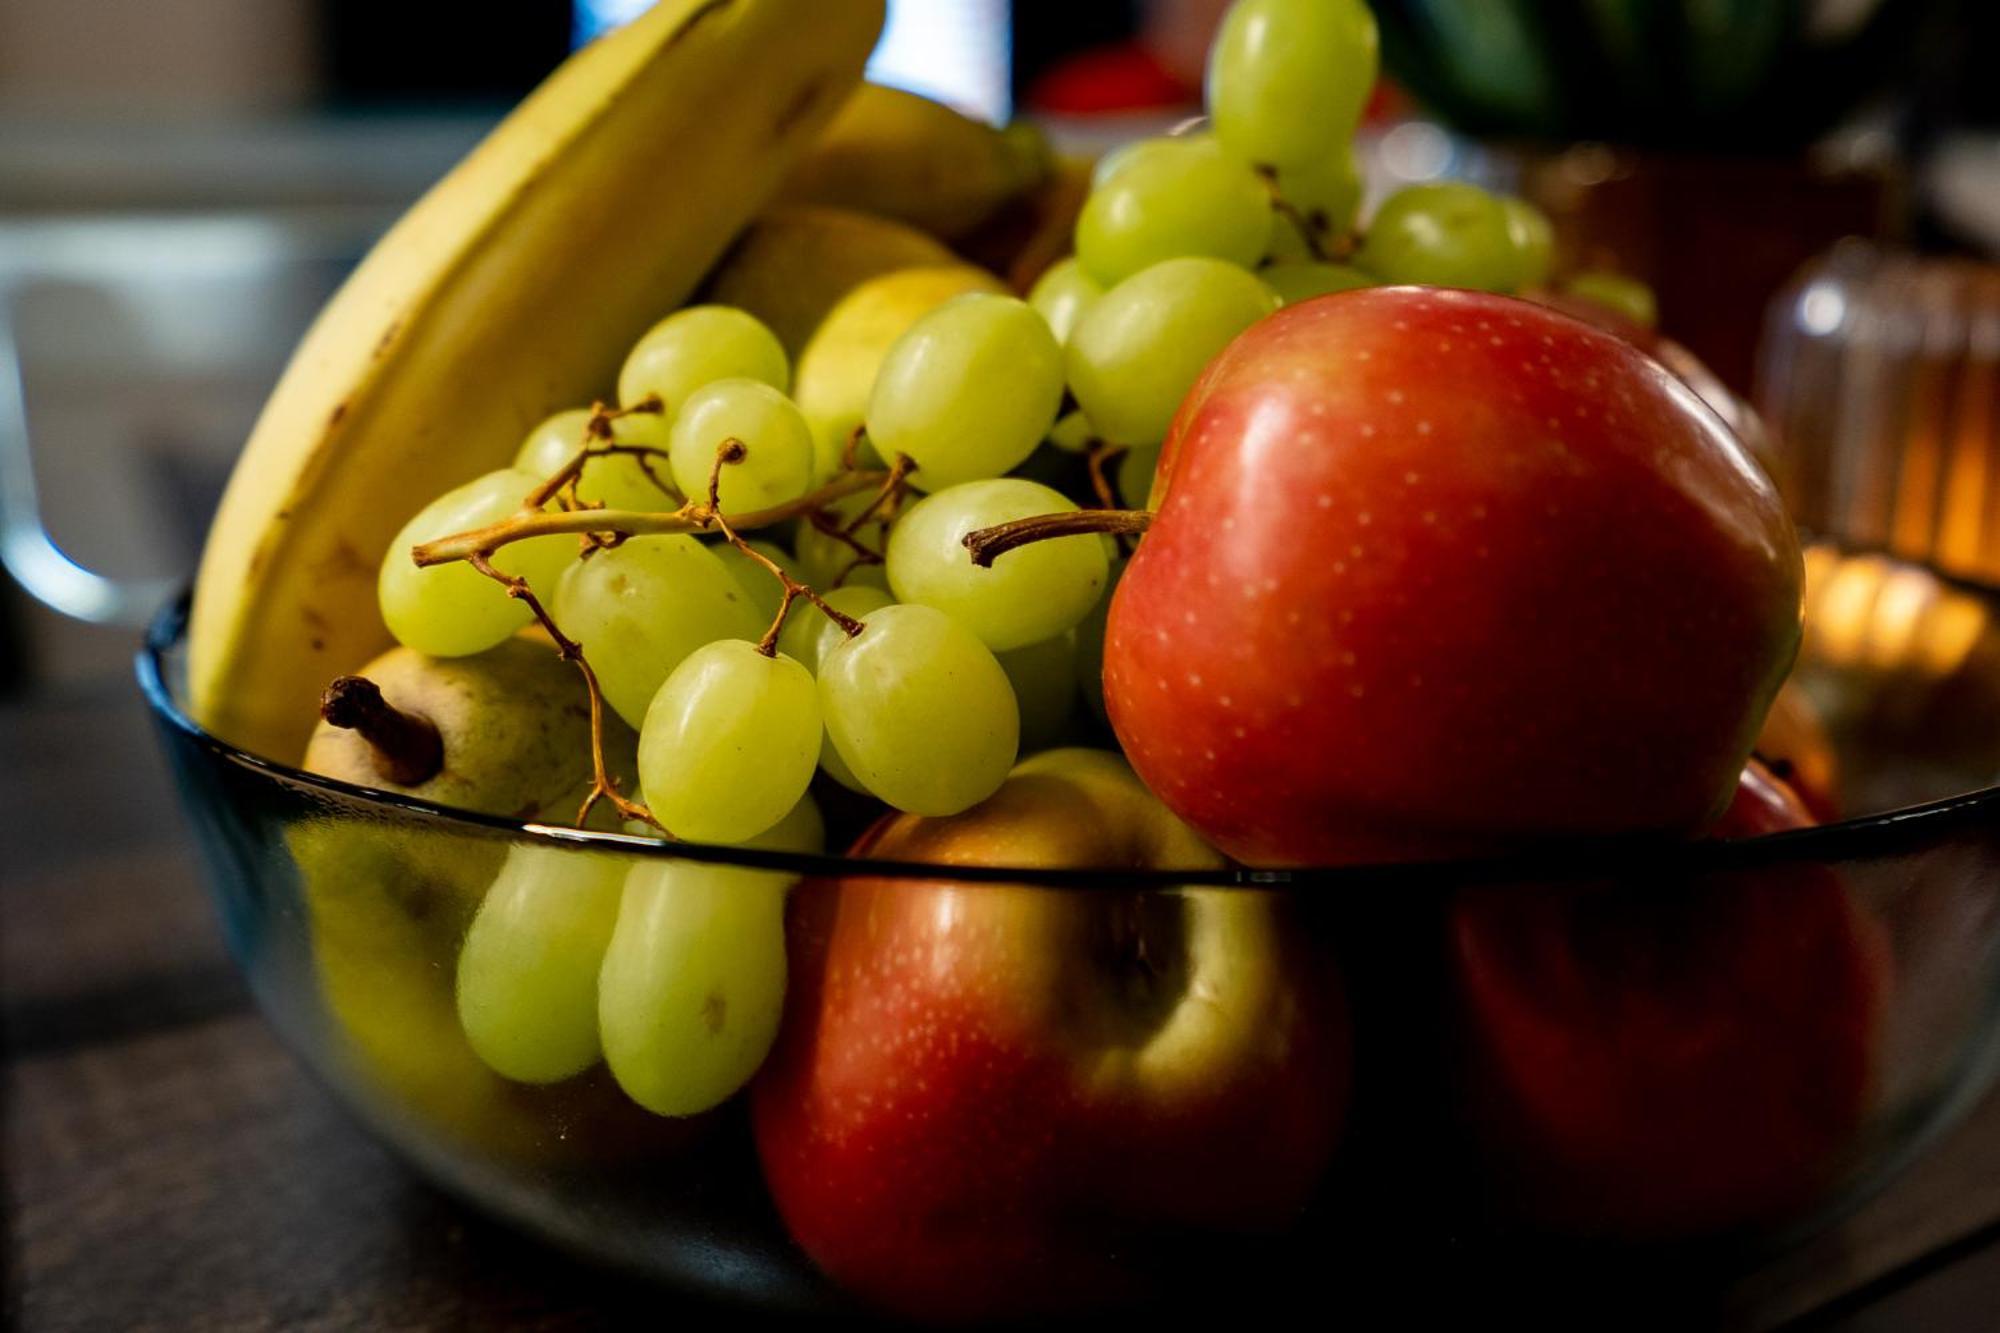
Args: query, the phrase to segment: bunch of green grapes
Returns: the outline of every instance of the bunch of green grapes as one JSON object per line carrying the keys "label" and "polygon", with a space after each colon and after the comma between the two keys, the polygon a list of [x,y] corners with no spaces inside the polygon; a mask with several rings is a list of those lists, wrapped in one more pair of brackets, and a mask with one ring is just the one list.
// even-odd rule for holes
{"label": "bunch of green grapes", "polygon": [[[583,652],[607,706],[639,732],[637,797],[673,837],[692,842],[819,851],[825,841],[811,787],[835,782],[906,813],[951,816],[991,796],[1023,753],[1103,733],[1100,665],[1107,612],[1125,552],[1095,531],[1049,538],[973,563],[969,534],[1090,504],[1155,505],[1161,447],[1189,389],[1232,339],[1283,305],[1377,283],[1418,283],[1514,292],[1547,285],[1554,266],[1554,230],[1532,205],[1460,182],[1417,183],[1388,196],[1364,225],[1355,133],[1378,73],[1376,24],[1363,0],[1237,0],[1209,53],[1206,129],[1126,145],[1100,162],[1068,255],[1046,270],[1023,299],[977,291],[948,299],[914,320],[881,356],[867,398],[864,435],[829,483],[825,448],[788,394],[792,369],[777,336],[746,311],[705,304],[669,314],[633,345],[616,377],[616,407],[570,408],[538,424],[512,463],[433,500],[406,523],[381,565],[380,610],[395,638],[434,656],[479,653],[529,625],[537,608]],[[690,1115],[726,1099],[754,1072],[773,1036],[784,993],[783,874],[674,861],[625,864],[567,849],[521,848],[508,858],[465,938],[458,965],[458,1013],[474,1051],[502,1076],[532,1084],[570,1079],[602,1062],[635,1102],[663,1115]],[[416,567],[412,546],[528,516],[541,511],[605,510],[604,528],[510,541],[490,553],[509,590],[466,562]],[[1608,275],[1578,280],[1578,294],[1650,318],[1649,294]],[[633,512],[678,519],[634,526]]]}
{"label": "bunch of green grapes", "polygon": [[1363,235],[1357,226],[1364,190],[1353,138],[1376,79],[1378,60],[1376,22],[1363,0],[1240,0],[1228,12],[1210,52],[1206,84],[1208,129],[1125,145],[1101,159],[1075,230],[1075,254],[1046,270],[1028,297],[1064,348],[1069,387],[1084,416],[1071,433],[1137,449],[1158,448],[1175,411],[1203,367],[1244,328],[1278,306],[1377,283],[1420,283],[1512,292],[1544,284],[1553,262],[1553,229],[1534,206],[1455,181],[1410,186],[1387,199]]}

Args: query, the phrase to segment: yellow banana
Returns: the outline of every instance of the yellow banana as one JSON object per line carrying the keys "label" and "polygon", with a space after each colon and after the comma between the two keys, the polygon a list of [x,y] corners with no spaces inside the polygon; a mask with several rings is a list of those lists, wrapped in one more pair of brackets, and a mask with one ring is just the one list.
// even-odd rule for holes
{"label": "yellow banana", "polygon": [[817,145],[793,170],[780,194],[788,202],[828,204],[867,210],[901,220],[948,241],[960,241],[1042,180],[1051,161],[1047,145],[1031,126],[1019,125],[1000,131],[917,94],[866,83],[848,101]]}
{"label": "yellow banana", "polygon": [[317,319],[265,408],[222,502],[198,575],[190,636],[189,695],[196,718],[225,738],[263,754],[296,755],[314,721],[313,701],[324,681],[387,645],[373,591],[382,550],[411,510],[435,494],[509,460],[526,430],[546,413],[604,393],[629,342],[687,295],[852,91],[882,21],[883,0],[664,0],[645,16],[572,57],[393,228]]}
{"label": "yellow banana", "polygon": [[766,213],[748,228],[706,282],[703,299],[741,308],[756,316],[774,331],[795,362],[813,331],[842,297],[862,282],[888,272],[915,267],[940,267],[960,262],[940,240],[897,221],[846,209],[816,206],[781,206]]}

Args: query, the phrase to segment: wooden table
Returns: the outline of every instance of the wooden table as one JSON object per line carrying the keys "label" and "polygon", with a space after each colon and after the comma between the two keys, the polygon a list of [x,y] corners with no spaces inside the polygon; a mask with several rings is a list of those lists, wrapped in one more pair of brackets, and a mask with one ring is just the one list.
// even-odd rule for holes
{"label": "wooden table", "polygon": [[[363,1133],[279,1046],[255,1013],[226,956],[135,691],[114,676],[0,702],[0,1033],[4,1033],[5,1301],[0,1323],[28,1330],[181,1329],[599,1328],[686,1314],[674,1297],[549,1252],[430,1189]],[[1906,1177],[1841,1228],[1722,1294],[1718,1328],[1953,1332],[1992,1329],[2000,1312],[2000,1097],[1986,1103]]]}

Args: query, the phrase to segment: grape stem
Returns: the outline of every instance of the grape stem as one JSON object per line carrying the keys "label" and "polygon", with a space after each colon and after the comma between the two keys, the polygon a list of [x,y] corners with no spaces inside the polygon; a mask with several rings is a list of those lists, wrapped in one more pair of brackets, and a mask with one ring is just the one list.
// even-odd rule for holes
{"label": "grape stem", "polygon": [[[758,652],[768,657],[776,657],[778,639],[795,600],[803,597],[836,624],[851,639],[865,628],[864,623],[833,608],[811,587],[794,579],[778,564],[753,547],[737,533],[719,505],[719,488],[722,468],[741,461],[748,455],[747,445],[732,436],[721,443],[709,475],[706,510],[725,539],[739,551],[778,579],[782,589],[781,602],[773,621],[755,647]],[[893,469],[889,475],[891,490],[900,478]],[[898,458],[899,466],[908,460]]]}
{"label": "grape stem", "polygon": [[[1125,508],[1107,472],[1108,465],[1129,453],[1129,446],[1092,440],[1086,455],[1087,468],[1094,492],[1104,509]],[[1134,548],[1132,534],[1120,532],[1114,537],[1120,556],[1129,556]]]}
{"label": "grape stem", "polygon": [[[413,563],[425,567],[472,559],[473,555],[490,554],[513,542],[551,534],[616,534],[620,536],[703,533],[714,529],[714,515],[706,504],[689,502],[672,511],[593,509],[553,512],[531,509],[486,526],[417,545],[412,550]],[[792,502],[737,516],[735,522],[746,528],[759,527],[807,514],[843,497],[880,485],[888,473],[872,470],[843,473],[814,491]]]}
{"label": "grape stem", "polygon": [[608,801],[622,818],[644,822],[670,837],[674,836],[645,805],[629,800],[619,792],[617,780],[609,773],[605,757],[604,732],[605,701],[597,675],[585,657],[581,645],[564,634],[525,580],[505,573],[492,565],[489,552],[475,551],[464,558],[472,568],[501,584],[509,596],[524,602],[554,644],[559,657],[576,665],[585,683],[588,696],[591,734],[592,784],[577,812],[574,823],[582,828],[599,799]]}
{"label": "grape stem", "polygon": [[[689,499],[672,511],[613,510],[587,505],[576,496],[576,484],[591,459],[620,454],[633,456],[664,494],[674,494],[651,470],[650,461],[665,451],[614,443],[611,423],[626,415],[663,412],[661,399],[651,395],[629,409],[611,409],[595,403],[577,452],[525,497],[523,509],[505,520],[414,546],[410,555],[418,568],[463,561],[527,606],[564,660],[575,663],[588,691],[591,732],[592,784],[574,820],[581,828],[599,801],[608,801],[623,819],[640,821],[673,836],[645,805],[625,798],[607,767],[604,739],[605,700],[599,680],[579,643],[566,635],[524,580],[497,569],[491,558],[506,545],[538,536],[573,534],[583,538],[585,555],[637,535],[701,533],[716,529],[740,551],[778,578],[784,590],[778,615],[756,648],[774,657],[777,638],[794,601],[803,596],[852,638],[865,626],[839,611],[744,541],[718,505],[720,469],[747,456],[747,446],[732,437],[719,447],[704,503]],[[755,528],[804,514],[817,524],[825,522],[824,506],[848,495],[879,487],[868,513],[877,510],[895,496],[914,463],[902,456],[888,471],[849,470],[797,500],[740,516],[735,523]],[[371,709],[374,729],[386,736],[395,725]],[[410,782],[387,772],[392,781],[413,786],[437,771],[435,767]],[[375,745],[379,755],[397,750],[399,740]],[[858,428],[847,447],[850,460],[862,434]],[[543,507],[561,495],[565,507],[552,512]],[[368,705],[345,702],[335,706],[350,709]],[[345,695],[357,687],[342,686]]]}
{"label": "grape stem", "polygon": [[1323,262],[1329,258],[1322,244],[1321,235],[1330,225],[1324,214],[1316,210],[1309,214],[1282,196],[1277,169],[1265,164],[1255,168],[1268,186],[1272,210],[1292,225],[1313,259]]}
{"label": "grape stem", "polygon": [[440,732],[427,718],[398,709],[387,701],[374,681],[362,676],[341,676],[332,681],[322,693],[319,712],[328,725],[357,732],[369,747],[375,768],[385,780],[404,787],[418,787],[433,777],[445,766]]}
{"label": "grape stem", "polygon": [[892,515],[886,511],[893,510],[906,487],[908,474],[917,470],[917,465],[907,454],[898,454],[884,478],[878,494],[845,525],[841,532],[851,537],[868,523],[880,515],[886,523]]}
{"label": "grape stem", "polygon": [[1269,166],[1258,166],[1257,171],[1265,180],[1270,190],[1272,209],[1296,230],[1312,259],[1319,262],[1339,262],[1350,258],[1358,243],[1358,237],[1350,232],[1333,237],[1331,220],[1322,209],[1304,211],[1280,193],[1277,169]]}
{"label": "grape stem", "polygon": [[1147,531],[1155,517],[1154,511],[1106,508],[1079,510],[1028,517],[967,533],[962,540],[975,566],[988,568],[1001,555],[1024,545],[1069,536],[1098,533],[1122,535],[1137,535]]}
{"label": "grape stem", "polygon": [[833,586],[837,588],[844,585],[846,579],[856,569],[864,566],[884,563],[884,554],[866,545],[857,535],[835,520],[823,509],[813,509],[805,514],[806,521],[818,532],[853,552],[853,557],[833,580]]}
{"label": "grape stem", "polygon": [[567,492],[566,508],[584,508],[576,496],[576,484],[592,458],[621,454],[635,457],[646,476],[668,496],[676,492],[652,471],[652,458],[667,458],[666,451],[647,446],[619,445],[614,440],[613,423],[630,415],[662,415],[665,406],[657,394],[648,394],[646,398],[628,408],[615,409],[600,401],[594,402],[578,450],[559,469],[530,492],[523,502],[523,509],[540,510],[560,493]]}

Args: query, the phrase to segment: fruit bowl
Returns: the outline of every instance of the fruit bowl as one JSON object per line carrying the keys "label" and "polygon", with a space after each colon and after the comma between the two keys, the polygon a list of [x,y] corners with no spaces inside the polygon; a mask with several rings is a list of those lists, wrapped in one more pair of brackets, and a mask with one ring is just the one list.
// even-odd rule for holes
{"label": "fruit bowl", "polygon": [[[1820,547],[1808,553],[1808,636],[1793,687],[1825,732],[1781,759],[1843,804],[1845,821],[1740,841],[1567,843],[1504,859],[1318,869],[1174,871],[1116,849],[1118,814],[1090,811],[1112,869],[1058,870],[846,858],[685,845],[473,815],[308,774],[225,744],[189,720],[182,686],[185,604],[159,617],[137,671],[195,830],[232,950],[271,1024],[346,1106],[423,1173],[474,1204],[569,1248],[700,1296],[772,1309],[884,1308],[920,1318],[979,1319],[1130,1304],[1238,1303],[1247,1291],[1356,1289],[1444,1264],[1520,1280],[1560,1267],[1563,1287],[1665,1258],[1739,1266],[1837,1218],[1903,1166],[1987,1086],[2000,1025],[2000,599],[1908,564]],[[762,895],[790,1006],[747,1088],[694,1115],[649,1111],[600,1065],[556,1083],[510,1081],[468,1037],[466,948],[491,885],[523,856],[654,876],[659,895]],[[758,954],[728,914],[668,910],[684,975],[662,979],[715,1034],[762,1022],[735,987]],[[667,1068],[657,1106],[692,1072]]]}

